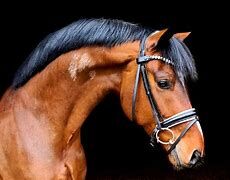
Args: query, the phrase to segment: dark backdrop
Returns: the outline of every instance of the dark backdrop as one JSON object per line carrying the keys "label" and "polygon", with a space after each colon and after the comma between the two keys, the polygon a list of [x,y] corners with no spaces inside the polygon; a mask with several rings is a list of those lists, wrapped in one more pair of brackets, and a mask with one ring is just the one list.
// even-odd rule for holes
{"label": "dark backdrop", "polygon": [[[0,93],[2,95],[11,82],[14,72],[36,45],[40,41],[49,33],[54,31],[80,18],[89,17],[98,17],[122,19],[128,21],[159,29],[167,27],[175,31],[192,31],[191,36],[185,41],[191,50],[195,58],[199,75],[199,80],[194,83],[189,83],[191,99],[193,104],[198,110],[205,137],[206,145],[206,155],[204,167],[196,170],[188,170],[180,172],[173,171],[165,158],[165,155],[159,150],[153,150],[148,143],[149,139],[141,128],[127,120],[123,113],[119,104],[119,98],[111,94],[96,108],[84,124],[82,139],[86,152],[88,167],[88,179],[147,179],[162,178],[179,179],[183,178],[190,179],[226,179],[230,178],[228,171],[230,170],[228,163],[230,159],[229,151],[227,147],[229,143],[228,108],[229,78],[228,64],[229,58],[226,46],[229,35],[227,33],[227,14],[223,6],[209,4],[208,6],[187,2],[183,2],[184,6],[173,5],[164,3],[155,5],[148,5],[142,2],[131,7],[118,2],[111,2],[107,1],[108,8],[102,8],[99,2],[93,4],[89,2],[82,5],[68,3],[67,5],[63,2],[57,6],[44,4],[35,2],[24,7],[14,4],[9,4],[3,7],[7,11],[1,14],[1,43],[0,74]],[[86,8],[90,6],[92,9]]]}

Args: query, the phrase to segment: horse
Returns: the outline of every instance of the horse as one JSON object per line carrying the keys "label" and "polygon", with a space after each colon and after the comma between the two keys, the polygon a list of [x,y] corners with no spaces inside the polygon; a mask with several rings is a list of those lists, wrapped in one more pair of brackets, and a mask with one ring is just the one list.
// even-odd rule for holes
{"label": "horse", "polygon": [[166,29],[156,30],[120,20],[102,19],[81,19],[49,35],[41,41],[16,72],[11,84],[2,97],[0,103],[0,179],[85,179],[87,168],[86,159],[81,141],[81,128],[84,122],[91,112],[105,96],[112,92],[120,97],[120,103],[125,115],[132,121],[143,128],[148,135],[153,146],[158,145],[165,153],[174,168],[178,169],[196,167],[204,156],[204,138],[197,114],[190,102],[186,84],[187,80],[197,80],[197,73],[194,60],[190,51],[183,41],[188,36],[190,32],[173,33]]}

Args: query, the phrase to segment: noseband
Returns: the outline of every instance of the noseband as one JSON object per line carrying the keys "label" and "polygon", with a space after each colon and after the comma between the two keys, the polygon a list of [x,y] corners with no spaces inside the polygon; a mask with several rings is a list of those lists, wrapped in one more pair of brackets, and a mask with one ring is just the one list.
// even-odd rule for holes
{"label": "noseband", "polygon": [[[168,153],[170,153],[176,146],[182,138],[188,131],[198,120],[198,116],[197,116],[194,108],[191,108],[184,111],[178,113],[166,119],[164,119],[161,115],[155,99],[152,93],[151,88],[148,77],[146,67],[146,63],[153,60],[160,60],[174,67],[174,63],[169,59],[161,56],[147,56],[144,51],[145,49],[145,42],[147,38],[146,36],[141,42],[140,53],[138,59],[137,57],[137,62],[138,66],[136,76],[134,87],[132,102],[132,118],[134,121],[135,117],[136,101],[138,85],[140,77],[140,73],[142,76],[142,78],[147,97],[148,97],[153,115],[156,122],[156,126],[152,133],[151,134],[150,144],[153,146],[155,142],[168,145],[171,145],[169,149],[168,148]],[[186,127],[177,138],[178,139],[175,139],[173,131],[169,128],[171,128],[180,124],[185,123],[185,122],[189,122],[189,123]],[[158,133],[163,132],[168,132],[171,136],[171,137],[168,141],[164,141],[160,139],[159,135],[161,135]]]}

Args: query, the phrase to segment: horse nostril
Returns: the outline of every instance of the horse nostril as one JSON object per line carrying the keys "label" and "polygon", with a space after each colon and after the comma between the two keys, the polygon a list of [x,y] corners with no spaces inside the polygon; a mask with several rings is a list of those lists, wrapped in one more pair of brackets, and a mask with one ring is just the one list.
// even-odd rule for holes
{"label": "horse nostril", "polygon": [[196,149],[193,153],[192,158],[191,156],[190,163],[188,163],[192,166],[196,165],[196,164],[201,158],[201,153],[197,150]]}

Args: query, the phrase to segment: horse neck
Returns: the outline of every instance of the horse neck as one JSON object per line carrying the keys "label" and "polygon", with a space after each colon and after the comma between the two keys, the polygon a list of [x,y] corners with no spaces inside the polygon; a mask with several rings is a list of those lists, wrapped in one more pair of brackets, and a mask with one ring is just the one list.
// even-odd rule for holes
{"label": "horse neck", "polygon": [[[34,77],[25,85],[20,90],[20,96],[30,111],[34,111],[33,113],[37,117],[46,117],[50,124],[56,128],[64,133],[65,140],[68,142],[74,133],[80,129],[81,125],[96,105],[111,91],[119,93],[120,89],[121,75],[123,69],[126,63],[136,55],[137,51],[134,50],[134,44],[129,49],[130,44],[111,48],[93,47],[95,48],[84,48],[66,53],[59,57],[51,63],[40,73]],[[126,52],[122,51],[126,47]]]}

